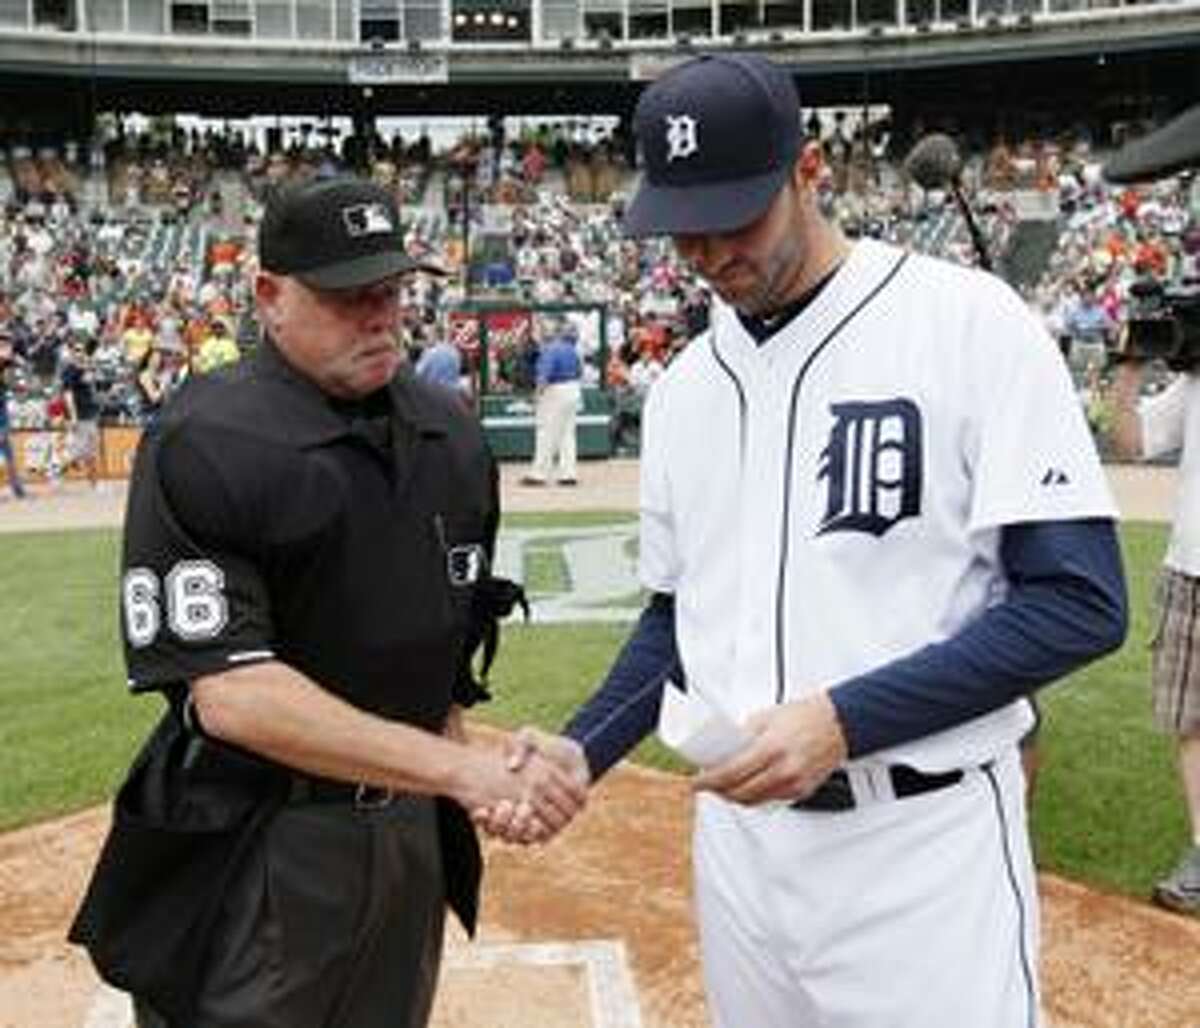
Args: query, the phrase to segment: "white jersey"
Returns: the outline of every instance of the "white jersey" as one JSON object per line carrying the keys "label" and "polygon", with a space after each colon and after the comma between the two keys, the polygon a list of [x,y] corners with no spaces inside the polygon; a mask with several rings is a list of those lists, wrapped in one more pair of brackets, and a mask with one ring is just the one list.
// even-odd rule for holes
{"label": "white jersey", "polygon": [[1161,393],[1142,404],[1139,410],[1142,427],[1143,451],[1147,457],[1157,457],[1182,447],[1175,515],[1164,564],[1172,569],[1193,577],[1200,576],[1200,374],[1181,374]]}
{"label": "white jersey", "polygon": [[[689,687],[737,718],[840,682],[953,635],[1006,593],[999,548],[1001,526],[1021,522],[1117,516],[1097,454],[1058,348],[1016,293],[991,276],[864,239],[809,307],[760,346],[728,307],[715,305],[711,329],[688,345],[651,392],[644,415],[645,448],[642,456],[640,574],[646,588],[674,594],[678,644]],[[873,755],[868,760],[935,770],[981,763],[1021,736],[1032,720],[1027,703],[1017,702],[953,728]]]}

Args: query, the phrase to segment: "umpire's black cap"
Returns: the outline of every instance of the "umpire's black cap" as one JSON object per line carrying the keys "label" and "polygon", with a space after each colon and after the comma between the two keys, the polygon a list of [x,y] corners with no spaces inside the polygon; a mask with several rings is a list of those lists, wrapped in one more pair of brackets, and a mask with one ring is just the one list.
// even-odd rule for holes
{"label": "umpire's black cap", "polygon": [[373,182],[350,176],[310,180],[299,185],[286,187],[269,200],[259,230],[259,260],[264,270],[296,277],[311,287],[336,290],[359,287],[415,270],[441,271],[414,261],[404,250],[404,232],[395,199],[389,191]]}
{"label": "umpire's black cap", "polygon": [[1200,103],[1154,131],[1129,143],[1103,166],[1102,174],[1110,181],[1118,184],[1165,176],[1200,164]]}
{"label": "umpire's black cap", "polygon": [[624,215],[624,230],[631,236],[725,232],[747,225],[764,212],[793,167],[802,139],[800,104],[792,77],[781,67],[754,53],[701,55],[671,68],[645,89],[635,109],[634,128],[644,167],[640,184]]}

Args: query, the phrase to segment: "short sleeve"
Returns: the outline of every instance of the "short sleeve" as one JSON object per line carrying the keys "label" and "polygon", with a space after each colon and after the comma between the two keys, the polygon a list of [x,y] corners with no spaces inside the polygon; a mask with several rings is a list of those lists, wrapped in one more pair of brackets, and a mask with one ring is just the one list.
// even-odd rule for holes
{"label": "short sleeve", "polygon": [[666,408],[669,402],[670,381],[661,379],[650,389],[643,409],[642,424],[643,445],[640,466],[639,576],[644,587],[650,591],[671,594],[675,592],[679,574],[679,561],[670,502],[669,468],[665,455]]}
{"label": "short sleeve", "polygon": [[[207,443],[185,427],[164,439],[155,434],[144,439],[134,466],[126,515],[121,584],[121,623],[130,687],[137,690],[158,688],[273,657],[271,612],[268,591],[251,540],[240,546],[235,532],[249,533],[251,502],[239,510],[236,481],[228,464],[217,458],[215,442]],[[235,459],[226,451],[224,461]]]}
{"label": "short sleeve", "polygon": [[1060,351],[1020,298],[1003,282],[981,279],[981,293],[968,341],[967,363],[972,375],[963,398],[977,409],[967,416],[971,422],[966,457],[974,481],[970,526],[975,532],[1017,523],[1048,520],[1116,517],[1117,513],[1084,412]]}

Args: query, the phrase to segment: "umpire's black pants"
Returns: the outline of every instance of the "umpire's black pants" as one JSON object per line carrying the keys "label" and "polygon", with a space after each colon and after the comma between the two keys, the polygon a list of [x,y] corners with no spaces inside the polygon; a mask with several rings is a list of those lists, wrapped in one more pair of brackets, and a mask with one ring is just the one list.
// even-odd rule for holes
{"label": "umpire's black pants", "polygon": [[137,1028],[418,1028],[427,1024],[440,965],[444,918],[444,888],[434,799],[404,796],[383,807],[362,810],[345,801],[288,805],[272,820],[228,895],[213,939],[194,1024],[173,1026],[135,996]]}

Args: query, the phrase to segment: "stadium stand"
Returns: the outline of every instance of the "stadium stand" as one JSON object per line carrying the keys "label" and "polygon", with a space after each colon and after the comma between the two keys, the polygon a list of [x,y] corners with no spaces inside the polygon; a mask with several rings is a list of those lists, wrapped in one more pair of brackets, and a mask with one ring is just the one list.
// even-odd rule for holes
{"label": "stadium stand", "polygon": [[[539,103],[590,106],[589,77],[604,81],[619,112],[608,134],[580,139],[568,119],[546,125],[492,115],[485,129],[434,147],[428,137],[382,139],[372,119],[420,92],[428,103],[526,104],[528,97],[488,89],[489,75],[520,86],[519,45],[506,37],[480,51],[451,6],[421,21],[416,6],[378,7],[382,40],[317,3],[332,19],[306,28],[314,54],[328,42],[353,74],[364,41],[389,79],[328,100],[354,116],[345,132],[315,118],[299,139],[233,128],[184,131],[170,116],[158,115],[140,132],[119,108],[98,119],[96,106],[115,94],[132,103],[141,93],[114,94],[92,73],[91,94],[76,106],[90,119],[92,145],[78,145],[63,124],[0,119],[0,141],[8,144],[0,180],[0,325],[12,332],[22,359],[12,390],[13,424],[30,432],[55,429],[59,355],[69,339],[82,338],[90,354],[104,420],[119,427],[142,424],[177,383],[222,355],[256,344],[257,328],[249,314],[254,230],[264,198],[284,180],[353,168],[393,188],[406,214],[409,248],[454,272],[445,284],[416,282],[405,299],[404,342],[414,354],[434,339],[460,331],[449,316],[464,304],[597,305],[609,312],[605,349],[589,341],[587,383],[610,392],[628,446],[635,446],[639,400],[667,362],[707,320],[707,296],[662,240],[635,244],[620,236],[618,216],[635,174],[624,119],[638,82],[685,52],[629,6],[620,31],[592,37],[589,5],[547,18],[548,2],[521,32],[543,48],[521,58],[556,85],[541,87]],[[1086,298],[1098,299],[1111,325],[1119,325],[1129,285],[1139,274],[1174,275],[1195,264],[1196,237],[1186,185],[1172,182],[1148,191],[1109,191],[1097,177],[1104,148],[1145,126],[1146,97],[1131,99],[1130,86],[1106,87],[1100,59],[1081,80],[1090,108],[1111,113],[1083,118],[1066,80],[1057,94],[1045,83],[1067,66],[1029,58],[1025,87],[997,100],[998,65],[980,55],[975,31],[997,16],[1006,32],[1026,13],[1038,19],[1030,53],[1068,29],[1078,42],[1091,33],[1119,51],[1120,26],[1132,19],[1166,40],[1154,60],[1175,69],[1180,45],[1194,59],[1196,44],[1173,29],[1200,9],[1197,2],[1142,4],[1132,16],[1116,5],[1056,2],[957,9],[947,0],[928,11],[906,0],[874,8],[887,31],[914,33],[927,17],[931,36],[952,34],[956,59],[973,59],[983,71],[948,91],[936,78],[907,78],[909,101],[864,57],[853,72],[865,91],[868,75],[893,104],[810,111],[807,123],[829,166],[824,199],[850,236],[871,235],[968,264],[977,260],[964,220],[946,194],[909,183],[900,160],[918,133],[935,125],[956,135],[967,157],[961,180],[999,269],[1040,312],[1062,345],[1098,428],[1103,428],[1104,369],[1091,338],[1070,346]],[[49,48],[57,38],[104,30],[93,60],[125,56],[146,31],[166,48],[202,42],[181,59],[184,80],[202,66],[210,43],[234,54],[290,39],[305,23],[298,16],[280,21],[262,1],[243,5],[249,21],[206,13],[187,22],[171,4],[154,24],[135,23],[136,6],[84,0],[77,20],[60,24],[41,0],[0,11],[0,27]],[[752,45],[756,25],[732,26],[732,4],[698,7],[670,1],[662,9],[712,45]],[[854,13],[834,38],[811,16],[790,24],[792,5],[765,5],[775,31],[810,36],[835,49],[870,34]],[[528,330],[501,329],[486,388],[519,392],[521,348],[529,346]],[[475,59],[480,93],[456,92],[443,82],[410,85],[424,62],[441,73]],[[286,88],[257,82],[258,101],[282,107],[298,101]],[[606,39],[594,66],[557,43]],[[0,37],[0,98],[20,65]],[[1041,113],[1040,131],[1013,117],[1023,106]],[[625,83],[613,86],[609,54],[618,53]],[[1161,80],[1147,72],[1138,80],[1162,100]],[[471,350],[466,366],[478,377],[479,354]],[[822,77],[809,82],[812,97],[828,86]],[[298,70],[313,55],[288,53]],[[989,103],[988,119],[965,120]],[[787,38],[767,42],[787,53]],[[974,107],[953,107],[959,94]]]}

